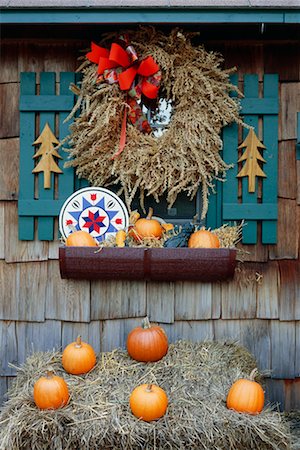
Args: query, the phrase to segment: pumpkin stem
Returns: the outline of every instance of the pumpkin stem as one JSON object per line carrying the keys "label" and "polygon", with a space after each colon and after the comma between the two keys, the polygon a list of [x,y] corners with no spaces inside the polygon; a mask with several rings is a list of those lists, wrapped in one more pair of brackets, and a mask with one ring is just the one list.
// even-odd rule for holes
{"label": "pumpkin stem", "polygon": [[50,379],[51,378],[52,378],[54,374],[54,370],[50,367],[49,366],[46,370],[46,378]]}
{"label": "pumpkin stem", "polygon": [[77,336],[75,347],[77,348],[81,348],[82,344],[81,337],[79,334],[78,337]]}
{"label": "pumpkin stem", "polygon": [[254,381],[256,376],[258,375],[258,369],[256,368],[254,368],[250,374],[250,381]]}
{"label": "pumpkin stem", "polygon": [[153,208],[151,207],[150,206],[148,214],[146,218],[146,219],[150,220],[152,218],[153,212]]}
{"label": "pumpkin stem", "polygon": [[149,320],[147,316],[142,320],[142,327],[143,329],[147,329],[151,328],[151,325]]}
{"label": "pumpkin stem", "polygon": [[146,392],[151,392],[152,390],[152,384],[148,384],[146,388]]}

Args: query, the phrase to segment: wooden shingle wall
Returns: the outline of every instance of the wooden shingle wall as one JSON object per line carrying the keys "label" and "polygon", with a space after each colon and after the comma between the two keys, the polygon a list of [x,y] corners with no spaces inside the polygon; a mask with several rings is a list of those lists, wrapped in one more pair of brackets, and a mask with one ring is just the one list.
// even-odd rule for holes
{"label": "wooden shingle wall", "polygon": [[279,73],[280,85],[279,167],[278,179],[279,193],[278,245],[243,246],[250,254],[233,281],[220,283],[174,282],[176,283],[85,281],[61,280],[58,265],[58,242],[19,241],[17,207],[18,189],[19,139],[19,112],[18,108],[20,71],[75,71],[79,49],[89,46],[87,42],[71,41],[24,41],[3,40],[1,55],[0,90],[1,113],[0,118],[0,372],[0,396],[5,394],[15,374],[15,369],[7,363],[21,364],[30,352],[63,347],[79,334],[93,345],[96,351],[107,351],[119,346],[124,347],[127,334],[147,313],[152,321],[162,323],[171,341],[182,339],[198,340],[207,339],[237,339],[257,357],[259,368],[269,374],[267,389],[269,399],[281,402],[286,409],[296,408],[300,403],[300,273],[299,253],[300,239],[300,181],[296,163],[297,113],[300,109],[300,43],[245,42],[207,43],[210,48],[220,50],[224,55],[227,67],[237,66],[240,79],[244,73],[257,73],[261,81],[264,73]]}

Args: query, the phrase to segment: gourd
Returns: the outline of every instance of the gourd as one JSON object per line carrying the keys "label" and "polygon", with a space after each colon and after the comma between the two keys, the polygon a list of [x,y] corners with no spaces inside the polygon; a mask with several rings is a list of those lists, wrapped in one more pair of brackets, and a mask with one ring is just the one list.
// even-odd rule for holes
{"label": "gourd", "polygon": [[141,218],[136,221],[134,226],[131,231],[131,235],[138,241],[145,238],[161,238],[163,233],[163,229],[159,221],[155,219],[152,219],[153,212],[153,208],[149,208],[148,214],[146,218]]}
{"label": "gourd", "polygon": [[98,246],[95,240],[88,232],[81,230],[77,231],[75,231],[70,234],[67,238],[65,244],[67,246],[82,246],[94,247]]}
{"label": "gourd", "polygon": [[264,404],[264,392],[260,384],[255,381],[255,377],[258,372],[255,368],[251,373],[249,379],[240,379],[235,382],[231,387],[228,393],[227,398],[227,407],[234,410],[238,412],[251,414],[253,415],[258,414],[262,411]]}
{"label": "gourd", "polygon": [[129,334],[127,338],[127,350],[130,356],[137,361],[146,362],[152,362],[159,361],[164,356],[165,356],[168,350],[168,339],[164,330],[159,326],[150,324],[148,317],[142,320],[142,326],[134,328]]}
{"label": "gourd", "polygon": [[69,399],[69,394],[68,387],[66,383],[62,377],[56,376],[51,368],[48,368],[46,372],[46,376],[39,378],[34,385],[33,395],[36,406],[41,409],[57,409],[61,408],[67,404]]}
{"label": "gourd", "polygon": [[119,230],[116,234],[116,243],[117,247],[125,247],[125,241],[127,236],[125,231],[123,230]]}
{"label": "gourd", "polygon": [[168,404],[168,399],[166,394],[164,390],[157,385],[149,384],[142,384],[134,389],[131,394],[130,399],[130,407],[133,414],[138,418],[148,422],[158,419],[163,416],[166,412]]}
{"label": "gourd", "polygon": [[67,345],[63,352],[62,359],[62,364],[65,371],[71,374],[77,375],[86,373],[90,371],[94,367],[96,363],[96,357],[95,352],[91,345],[82,341],[80,336],[78,336],[76,341],[71,343]]}
{"label": "gourd", "polygon": [[207,230],[201,229],[191,234],[191,235],[188,241],[188,247],[191,248],[218,248],[220,247],[220,243],[219,239],[216,234],[213,233]]}

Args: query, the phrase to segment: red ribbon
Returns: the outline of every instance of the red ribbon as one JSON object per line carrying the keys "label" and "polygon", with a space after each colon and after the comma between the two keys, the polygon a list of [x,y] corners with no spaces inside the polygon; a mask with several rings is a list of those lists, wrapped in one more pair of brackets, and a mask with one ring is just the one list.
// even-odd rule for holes
{"label": "red ribbon", "polygon": [[158,94],[159,87],[154,85],[145,79],[155,74],[159,71],[159,67],[151,55],[139,62],[137,59],[132,61],[127,52],[118,43],[112,43],[110,51],[109,50],[99,46],[92,42],[91,47],[91,52],[87,53],[86,56],[91,62],[98,64],[98,75],[104,75],[106,71],[122,67],[122,71],[118,75],[117,81],[119,82],[120,89],[126,91],[130,90],[137,74],[143,77],[141,84],[141,92],[147,97],[154,100]]}
{"label": "red ribbon", "polygon": [[[131,108],[128,116],[132,123],[139,127],[141,131],[149,133],[151,129],[150,125],[144,116],[140,106],[136,101],[143,95],[150,99],[155,99],[158,95],[160,79],[160,71],[159,67],[151,55],[140,61],[133,47],[129,45],[127,38],[121,37],[120,40],[126,46],[126,50],[116,42],[112,43],[110,50],[99,46],[92,42],[91,45],[91,51],[86,54],[87,59],[99,66],[97,72],[100,78],[110,84],[117,83],[122,91],[127,91],[129,96],[132,98],[129,104]],[[126,134],[127,108],[122,122],[120,145],[118,152],[112,157],[114,158],[122,152],[125,146]],[[139,80],[136,84],[136,78]]]}

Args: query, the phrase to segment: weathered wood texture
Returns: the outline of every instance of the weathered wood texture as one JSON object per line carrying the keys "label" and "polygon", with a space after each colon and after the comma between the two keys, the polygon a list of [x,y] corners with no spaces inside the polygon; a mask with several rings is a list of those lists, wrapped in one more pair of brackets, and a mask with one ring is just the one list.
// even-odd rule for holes
{"label": "weathered wood texture", "polygon": [[0,187],[0,200],[15,200],[18,196],[19,182],[19,138],[12,138],[10,139],[2,139],[0,149],[0,178],[1,182]]}
{"label": "weathered wood texture", "polygon": [[75,70],[80,48],[88,47],[89,42],[71,41],[14,41],[4,40],[1,55],[0,87],[2,118],[0,134],[0,261],[0,397],[6,391],[15,374],[15,369],[8,364],[21,364],[31,351],[61,349],[79,334],[93,345],[97,352],[125,346],[127,334],[147,313],[151,320],[162,324],[171,342],[180,339],[199,341],[203,339],[237,340],[254,353],[260,369],[270,374],[267,384],[268,399],[281,402],[285,409],[295,409],[300,404],[300,273],[299,250],[300,210],[300,166],[296,159],[296,114],[300,109],[299,97],[300,81],[299,43],[259,42],[243,43],[239,41],[224,43],[209,43],[210,48],[223,48],[226,67],[237,66],[240,81],[245,73],[258,74],[261,90],[263,73],[279,73],[280,111],[280,128],[278,184],[279,208],[278,245],[249,245],[242,247],[250,252],[233,281],[218,283],[181,282],[78,281],[61,279],[59,274],[58,253],[58,240],[51,243],[37,241],[18,241],[17,212],[19,131],[18,95],[21,71],[52,71],[56,73]]}

